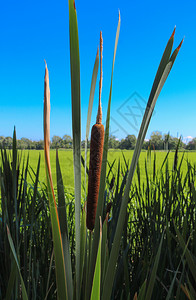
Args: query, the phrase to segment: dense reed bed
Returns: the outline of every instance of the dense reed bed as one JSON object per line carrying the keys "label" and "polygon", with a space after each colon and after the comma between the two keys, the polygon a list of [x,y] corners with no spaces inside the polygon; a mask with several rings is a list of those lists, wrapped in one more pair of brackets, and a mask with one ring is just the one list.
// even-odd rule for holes
{"label": "dense reed bed", "polygon": [[[196,238],[195,234],[196,214],[196,193],[195,189],[196,171],[196,166],[188,161],[183,157],[179,160],[176,169],[169,168],[169,153],[163,161],[162,168],[157,169],[156,153],[151,153],[151,160],[146,152],[145,173],[146,181],[141,183],[141,175],[143,171],[138,164],[136,170],[138,182],[131,186],[129,202],[126,215],[126,221],[124,226],[118,259],[118,266],[112,291],[111,299],[133,299],[135,293],[139,291],[144,283],[149,284],[160,243],[162,238],[162,245],[153,288],[152,299],[166,299],[170,292],[170,299],[194,299],[194,297],[187,297],[185,291],[191,287],[193,296],[195,292],[195,280],[188,262],[192,256],[194,267],[194,258],[196,254]],[[21,299],[21,289],[20,280],[14,267],[13,254],[7,236],[6,224],[8,225],[18,259],[21,274],[27,291],[28,299],[56,299],[56,291],[54,259],[50,217],[46,188],[39,180],[39,160],[36,172],[31,169],[27,162],[23,165],[23,157],[15,155],[16,163],[13,163],[13,154],[6,150],[1,150],[2,162],[0,171],[1,189],[0,248],[1,253],[0,260],[1,271],[0,294],[2,299]],[[102,265],[110,252],[112,245],[127,175],[130,164],[125,160],[125,165],[119,159],[117,173],[113,165],[108,166],[103,212],[103,220],[106,218],[102,240],[107,239],[107,252],[102,255]],[[71,265],[73,272],[75,272],[75,246],[74,195],[65,194],[66,212],[70,245]],[[32,178],[34,184],[29,184],[26,180],[28,172]],[[85,299],[85,289],[83,285],[81,293],[81,299]],[[14,203],[13,191],[14,189],[17,201]],[[189,256],[185,255],[187,245],[189,250]],[[114,176],[113,181],[109,180],[111,172]],[[186,163],[186,169],[182,169],[182,162]],[[122,175],[124,179],[120,185],[119,181]],[[184,244],[177,237],[183,237]],[[55,196],[59,193],[55,188]],[[87,243],[91,242],[89,236]],[[13,170],[16,165],[16,172]]]}

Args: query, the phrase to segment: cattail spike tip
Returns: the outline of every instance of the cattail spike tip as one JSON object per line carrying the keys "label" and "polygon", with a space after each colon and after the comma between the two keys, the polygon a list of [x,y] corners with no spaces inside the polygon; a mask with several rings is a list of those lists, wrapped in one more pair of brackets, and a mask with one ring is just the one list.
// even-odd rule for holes
{"label": "cattail spike tip", "polygon": [[100,73],[99,90],[99,103],[97,117],[96,122],[97,124],[101,124],[102,122],[102,112],[101,101],[102,85],[103,74],[102,73],[102,59],[103,43],[102,32],[100,32]]}

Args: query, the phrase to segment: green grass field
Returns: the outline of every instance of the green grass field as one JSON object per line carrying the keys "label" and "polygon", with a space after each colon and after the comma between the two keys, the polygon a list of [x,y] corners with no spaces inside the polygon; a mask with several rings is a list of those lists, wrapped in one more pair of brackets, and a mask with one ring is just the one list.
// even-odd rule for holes
{"label": "green grass field", "polygon": [[[190,252],[195,258],[195,235],[191,235],[195,228],[195,188],[196,174],[194,166],[196,159],[196,152],[185,152],[182,166],[173,171],[174,152],[169,153],[165,166],[168,162],[168,169],[164,167],[160,173],[161,166],[167,154],[166,152],[151,152],[151,162],[148,155],[147,170],[144,164],[149,152],[143,151],[140,157],[140,184],[131,187],[129,202],[127,207],[126,222],[127,226],[123,228],[120,252],[126,254],[125,264],[128,281],[127,285],[132,293],[130,299],[133,299],[134,295],[140,288],[145,281],[156,257],[161,254],[161,261],[158,265],[156,273],[160,280],[160,284],[156,279],[156,284],[153,284],[153,296],[147,299],[166,299],[167,290],[164,286],[173,288],[172,296],[167,299],[173,299],[176,292],[172,284],[175,273],[182,260],[183,247],[188,243]],[[20,168],[20,175],[17,179],[18,192],[16,201],[13,201],[14,181],[15,172],[12,167],[9,173],[10,165],[14,166],[10,150],[7,150],[8,159],[3,168],[4,172],[0,172],[1,182],[0,224],[8,224],[12,231],[12,235],[15,239],[16,220],[20,220],[19,234],[20,268],[27,286],[30,281],[29,299],[38,299],[38,296],[32,297],[31,287],[38,275],[42,282],[35,292],[42,295],[39,299],[43,299],[47,290],[48,274],[51,266],[50,259],[53,247],[51,232],[48,195],[44,190],[37,190],[37,182],[34,176],[30,179],[31,173],[36,172],[39,155],[41,155],[40,182],[45,182],[44,152],[35,150],[18,152],[19,158],[22,157]],[[119,175],[122,182],[122,188],[114,189],[114,193],[110,192],[107,185],[103,210],[103,219],[109,201],[112,205],[109,221],[105,227],[107,239],[107,252],[112,251],[114,234],[119,216],[119,209],[122,198],[122,190],[125,186],[122,180],[125,168],[125,160],[130,163],[134,151],[114,151],[110,150],[108,154],[109,165],[115,161],[110,178],[117,173],[119,159],[123,168]],[[66,206],[71,254],[74,258],[75,246],[75,213],[74,192],[73,159],[71,150],[59,150],[59,157],[65,186],[67,191],[66,196]],[[5,264],[10,256],[10,248],[4,226],[0,226],[0,235],[5,239],[0,241],[0,248],[3,249],[0,261],[4,271],[8,275],[0,278],[0,289],[5,294],[7,289],[10,270]],[[128,291],[123,290],[124,268],[118,268],[117,278],[118,282],[116,293],[124,294],[123,299],[128,299],[127,295]],[[50,151],[54,186],[56,186],[55,150]],[[187,281],[187,277],[191,274],[186,263],[188,272],[179,272],[178,277],[182,284]],[[29,177],[26,184],[25,176],[26,171],[22,172],[23,160],[25,165],[29,154]],[[185,239],[184,244],[176,241],[177,236],[173,223]],[[55,268],[51,272],[50,284],[55,282]],[[156,171],[153,179],[153,171],[154,155],[156,155]],[[13,206],[17,205],[19,219],[15,218]],[[179,285],[179,299],[185,299]],[[180,163],[183,152],[178,152],[178,160]],[[73,270],[75,271],[75,259],[71,260]],[[51,295],[55,294],[56,286],[50,290]],[[82,182],[84,182],[84,170],[82,166]],[[32,262],[32,269],[28,268],[30,258]],[[82,195],[81,203],[84,204],[84,189]],[[191,164],[187,172],[187,159]],[[133,180],[137,181],[137,171]],[[160,246],[162,247],[161,252],[157,252]],[[117,187],[117,175],[116,177],[115,187]],[[17,239],[13,242],[17,246]],[[87,235],[86,246],[89,240]],[[146,170],[147,174],[149,180],[146,179]],[[32,248],[32,240],[35,246]],[[24,253],[27,258],[23,259]],[[84,212],[84,223],[86,217]],[[114,297],[110,299],[119,299]],[[12,298],[19,299],[19,297]]]}
{"label": "green grass field", "polygon": [[[73,157],[72,150],[59,150],[59,157],[63,179],[64,185],[68,191],[74,190],[74,178],[73,161]],[[23,157],[27,158],[29,152],[29,163],[33,170],[36,170],[39,155],[41,155],[40,177],[39,178],[41,182],[46,182],[45,177],[44,152],[36,150],[24,150],[23,153]],[[125,163],[123,157],[122,151],[118,150],[116,151],[110,150],[108,154],[108,160],[110,164],[115,160],[113,169],[113,173],[117,172],[119,158],[122,165],[122,167]],[[56,186],[56,151],[51,149],[50,153],[52,174],[53,178],[54,186]],[[184,158],[185,158],[183,162],[182,168],[186,173],[186,163],[187,159],[194,164],[196,161],[196,152],[186,152]],[[147,157],[147,151],[141,152],[139,161],[141,169],[142,175],[141,173],[141,178],[145,179],[145,160]],[[163,151],[156,151],[157,171],[161,166],[167,153]],[[125,150],[123,152],[126,159],[130,163],[133,155],[133,151]],[[170,152],[168,157],[169,161],[169,166],[172,170],[174,158],[175,152]],[[152,169],[152,164],[153,160],[154,152],[151,152],[151,171]],[[84,169],[82,166],[82,183],[84,183]],[[183,154],[181,151],[179,154],[179,161]],[[113,174],[110,174],[110,178],[112,178]],[[85,152],[82,152],[83,157]],[[88,159],[89,157],[89,151],[88,153]]]}

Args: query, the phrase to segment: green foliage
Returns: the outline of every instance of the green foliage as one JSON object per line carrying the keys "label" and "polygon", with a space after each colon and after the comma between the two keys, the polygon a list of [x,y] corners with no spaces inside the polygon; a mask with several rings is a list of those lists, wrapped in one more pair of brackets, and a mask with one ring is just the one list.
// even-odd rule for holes
{"label": "green foliage", "polygon": [[136,142],[136,137],[133,135],[128,135],[125,139],[121,140],[120,145],[119,143],[119,148],[122,149],[133,150],[135,148]]}
{"label": "green foliage", "polygon": [[67,135],[64,135],[63,138],[62,138],[58,136],[54,136],[52,137],[51,148],[54,149],[62,148],[67,149],[71,149],[72,147],[72,140],[71,136]]}
{"label": "green foliage", "polygon": [[117,138],[115,136],[111,135],[109,137],[108,144],[108,148],[111,149],[115,149],[119,148],[120,144],[119,140],[117,140]]}
{"label": "green foliage", "polygon": [[[7,233],[10,246],[14,260],[13,261],[13,265],[14,263],[17,267],[20,278],[21,284],[22,293],[22,297],[24,300],[28,300],[27,292],[25,286],[20,270],[20,267],[18,261],[17,256],[13,242],[12,238],[10,234],[9,228],[7,226]],[[13,286],[9,286],[9,288],[13,289]],[[7,297],[8,299],[8,295],[7,293]],[[15,272],[14,273],[15,275]],[[12,276],[12,273],[11,274]],[[13,284],[13,281],[12,282]]]}
{"label": "green foliage", "polygon": [[195,138],[189,142],[186,148],[189,150],[196,150],[196,138]]}
{"label": "green foliage", "polygon": [[153,132],[150,137],[150,141],[153,146],[156,150],[159,150],[163,148],[162,135],[160,132],[156,131],[157,132]]}
{"label": "green foliage", "polygon": [[[0,249],[1,253],[0,260],[0,298],[4,299],[6,294],[7,299],[20,299],[20,279],[22,274],[23,281],[27,291],[28,299],[44,299],[47,292],[46,289],[48,279],[49,267],[49,263],[52,251],[50,218],[48,208],[48,201],[45,186],[41,187],[39,181],[40,160],[37,161],[37,170],[32,170],[29,165],[29,158],[22,157],[21,153],[14,155],[7,150],[1,149],[1,155],[0,178],[0,189],[1,193],[0,204]],[[10,234],[9,236],[13,241],[11,250],[7,235],[7,231],[6,226],[8,226]],[[54,272],[51,272],[50,287],[52,293],[54,293],[54,286],[51,286],[51,281],[54,280]],[[20,267],[21,274],[16,270],[16,258]],[[13,246],[15,249],[15,262],[13,259]],[[28,174],[31,179],[31,185],[27,179]]]}
{"label": "green foliage", "polygon": [[[190,255],[196,257],[195,246],[196,241],[195,228],[195,193],[196,167],[184,158],[179,158],[177,167],[174,172],[168,160],[169,156],[164,153],[159,164],[163,167],[158,167],[157,155],[151,153],[151,163],[145,162],[145,180],[143,180],[143,168],[138,164],[136,175],[138,180],[131,187],[126,219],[127,226],[124,226],[117,267],[111,299],[124,295],[126,299],[127,291],[126,277],[128,273],[130,300],[137,291],[139,299],[144,281],[146,286],[144,292],[146,293],[150,280],[155,260],[162,236],[161,258],[157,267],[152,299],[165,299],[171,284],[171,299],[178,295],[178,299],[185,299],[185,284],[188,280],[187,288],[189,293],[193,293],[194,281],[189,266]],[[2,270],[0,284],[0,292],[3,299],[8,291],[9,282],[13,282],[11,275],[18,278],[18,282],[14,280],[12,291],[12,299],[21,298],[15,294],[20,291],[14,287],[21,281],[15,271],[5,225],[9,226],[18,258],[21,273],[29,299],[44,299],[47,293],[49,299],[56,297],[55,291],[56,289],[54,269],[54,264],[51,258],[53,248],[50,219],[46,190],[40,188],[38,177],[39,165],[35,173],[29,167],[29,160],[24,164],[18,153],[16,165],[19,175],[16,183],[17,187],[18,219],[18,240],[20,247],[16,248],[16,223],[13,196],[13,184],[12,159],[6,150],[2,150],[1,183],[1,211],[0,234],[1,238],[0,243],[1,254],[0,263]],[[108,202],[112,202],[112,208],[109,214],[109,220],[103,224],[101,260],[101,292],[116,227],[116,222],[118,218],[129,165],[128,161],[125,159],[124,163],[119,164],[117,169],[113,166],[110,172],[114,173],[115,179],[113,191],[109,190],[109,179],[106,188],[104,204],[104,212]],[[60,203],[60,207],[66,207],[68,232],[70,244],[71,262],[72,269],[75,270],[75,233],[73,196],[65,193],[65,206]],[[86,273],[89,247],[89,235],[86,234],[86,243],[82,242],[85,247],[85,254],[82,259],[84,266],[82,285],[83,291]],[[188,241],[189,257],[183,256],[183,248]],[[29,185],[26,179],[29,171],[33,180],[33,184]],[[173,224],[173,220],[181,238],[180,243],[176,237],[176,230]],[[83,236],[85,228],[81,230],[81,236]],[[187,268],[183,267],[187,259]],[[128,270],[124,268],[124,260]],[[126,179],[120,183],[120,178]],[[177,278],[172,284],[174,276]],[[182,167],[184,163],[187,167]],[[62,183],[58,181],[62,188]]]}

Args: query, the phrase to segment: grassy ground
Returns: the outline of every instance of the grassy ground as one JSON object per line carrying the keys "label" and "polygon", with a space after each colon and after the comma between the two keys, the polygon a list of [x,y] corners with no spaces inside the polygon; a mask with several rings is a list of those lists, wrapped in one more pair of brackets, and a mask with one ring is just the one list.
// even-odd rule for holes
{"label": "grassy ground", "polygon": [[[63,179],[64,185],[69,191],[74,190],[74,180],[73,161],[73,157],[72,150],[59,150],[59,157]],[[45,172],[44,157],[44,153],[42,149],[42,151],[32,150],[25,150],[22,155],[26,158],[29,152],[30,165],[34,171],[37,165],[39,155],[41,155],[40,177],[40,181],[45,182]],[[115,150],[110,150],[108,156],[108,160],[110,164],[115,160],[113,172],[117,171],[118,164],[119,158],[122,166],[125,164],[123,157],[122,151],[118,150],[114,151]],[[50,151],[52,174],[53,176],[54,186],[56,186],[56,153],[55,149]],[[185,155],[182,168],[186,173],[186,161],[187,159],[194,164],[196,161],[196,152],[186,152]],[[142,173],[141,178],[145,178],[145,160],[147,157],[147,150],[141,153],[139,161]],[[157,168],[159,169],[163,162],[167,152],[161,151],[156,151],[157,161]],[[133,151],[124,150],[123,152],[126,159],[130,163],[133,155]],[[173,166],[174,156],[175,152],[171,152],[168,157],[169,161],[169,166],[171,170]],[[84,182],[84,169],[82,166],[82,182]],[[179,154],[179,161],[183,154],[181,151]],[[154,153],[152,151],[151,156],[152,162]],[[83,157],[85,152],[82,152]],[[88,153],[88,159],[89,157],[89,151]],[[112,177],[112,174],[109,176]]]}
{"label": "grassy ground", "polygon": [[[140,290],[144,282],[153,289],[153,295],[147,299],[171,299],[186,300],[185,295],[179,282],[195,288],[196,276],[193,281],[192,274],[195,275],[194,257],[196,257],[196,240],[195,229],[196,219],[195,205],[196,197],[195,184],[196,170],[193,166],[196,160],[196,152],[188,152],[184,154],[184,160],[182,166],[173,171],[174,152],[170,153],[162,171],[160,169],[167,154],[166,152],[155,152],[156,158],[156,171],[153,175],[154,152],[151,153],[151,165],[149,158],[146,167],[145,162],[148,154],[145,150],[140,157],[140,169],[135,173],[139,178],[138,183],[132,185],[124,228],[122,232],[118,265],[111,299],[129,299],[133,299],[136,292]],[[22,170],[21,164],[19,178],[13,168],[14,164],[11,157],[6,160],[4,152],[4,172],[0,172],[1,185],[0,218],[0,269],[0,298],[4,299],[9,286],[8,282],[12,271],[11,250],[7,237],[6,227],[1,224],[8,224],[16,248],[20,258],[20,268],[28,293],[28,299],[44,299],[49,287],[51,287],[48,299],[56,299],[55,270],[51,263],[51,255],[53,247],[51,232],[48,195],[45,189],[37,189],[37,181],[34,175],[26,181],[25,177],[27,173],[27,169]],[[122,180],[126,170],[124,158],[130,163],[134,151],[124,151],[124,155],[119,151],[109,151],[108,159],[110,164],[116,159],[112,172],[116,174],[119,158],[123,169],[119,174],[123,186],[117,188],[117,175],[114,190],[110,190],[107,184],[103,209],[103,221],[105,217],[106,208],[108,202],[112,203],[109,220],[104,232],[107,239],[105,255],[111,254],[122,197],[122,192],[126,183]],[[75,274],[75,230],[74,197],[66,192],[66,207],[70,244],[72,269]],[[72,151],[60,150],[59,155],[64,182],[69,192],[74,192],[73,185]],[[23,151],[23,156],[25,161],[29,153],[31,170],[29,175],[36,171],[39,154],[41,158],[40,181],[45,181],[44,152],[35,151]],[[50,154],[54,181],[56,186],[55,169],[55,153],[53,149]],[[157,252],[161,258],[156,271],[153,267],[157,259]],[[187,243],[192,258],[188,257],[184,249]],[[89,245],[90,235],[85,232],[86,245]],[[18,190],[16,202],[13,196],[13,192]],[[192,163],[187,170],[187,159]],[[155,284],[151,284],[151,278],[156,278]],[[192,291],[194,295],[191,299],[196,299],[196,292]],[[184,153],[179,153],[179,161]],[[82,181],[84,181],[84,167],[83,169]],[[18,218],[15,218],[15,210],[18,214]],[[162,245],[162,250],[158,251],[160,245]],[[17,289],[11,289],[17,294]],[[20,299],[16,295],[13,299]],[[36,285],[36,280],[41,283]],[[83,221],[85,225],[85,213]],[[16,188],[14,184],[16,180]]]}

